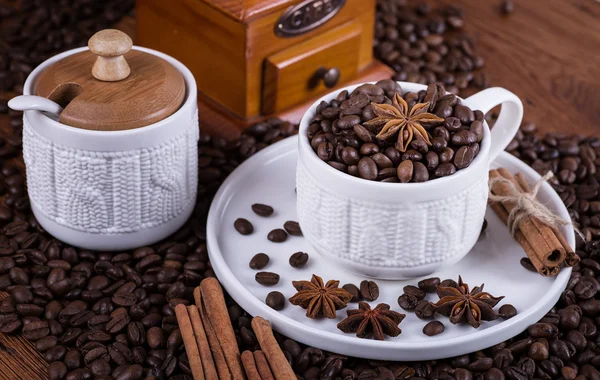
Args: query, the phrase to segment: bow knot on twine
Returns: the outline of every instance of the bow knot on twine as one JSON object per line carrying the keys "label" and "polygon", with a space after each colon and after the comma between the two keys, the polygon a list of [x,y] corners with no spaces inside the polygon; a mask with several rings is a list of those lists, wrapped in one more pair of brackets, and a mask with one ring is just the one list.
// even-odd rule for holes
{"label": "bow knot on twine", "polygon": [[[523,220],[529,217],[536,218],[546,225],[557,228],[571,223],[555,214],[537,199],[537,195],[542,184],[555,176],[551,170],[538,181],[535,184],[530,192],[521,191],[511,180],[503,177],[492,178],[489,182],[490,188],[489,199],[494,202],[511,202],[516,206],[509,212],[507,225],[513,238],[520,224]],[[507,195],[496,195],[491,192],[491,188],[498,183],[505,185],[511,192]],[[574,228],[575,232],[581,236],[581,232],[576,228]]]}

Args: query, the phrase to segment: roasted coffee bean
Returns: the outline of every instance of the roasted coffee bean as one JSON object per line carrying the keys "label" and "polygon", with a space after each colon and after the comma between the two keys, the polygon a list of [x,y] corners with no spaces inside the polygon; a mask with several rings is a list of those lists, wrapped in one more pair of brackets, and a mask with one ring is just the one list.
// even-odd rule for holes
{"label": "roasted coffee bean", "polygon": [[165,331],[158,327],[151,327],[146,334],[146,339],[148,346],[152,349],[156,349],[164,347],[166,343]]}
{"label": "roasted coffee bean", "polygon": [[397,171],[397,175],[400,182],[405,183],[409,182],[413,177],[414,169],[414,165],[412,161],[410,160],[403,160],[398,166]]}
{"label": "roasted coffee bean", "polygon": [[424,292],[431,293],[435,292],[437,287],[440,283],[440,278],[438,277],[431,277],[433,278],[429,278],[419,281],[418,284],[419,289],[423,290]]}
{"label": "roasted coffee bean", "polygon": [[352,300],[351,298],[350,302],[357,302],[361,300],[361,296],[359,288],[356,285],[352,284],[346,284],[341,287],[352,295]]}
{"label": "roasted coffee bean", "polygon": [[55,361],[48,366],[48,376],[50,380],[60,380],[64,379],[68,372],[67,366],[61,361]]}
{"label": "roasted coffee bean", "polygon": [[379,296],[379,288],[377,284],[373,281],[367,280],[363,280],[360,284],[359,290],[360,290],[361,299],[371,302],[377,300]]}
{"label": "roasted coffee bean", "polygon": [[420,319],[429,319],[433,317],[435,312],[435,306],[430,302],[426,300],[422,300],[417,303],[417,304],[414,309],[415,311],[415,315]]}
{"label": "roasted coffee bean", "polygon": [[279,228],[273,230],[269,232],[267,237],[269,241],[275,242],[276,243],[280,243],[286,241],[288,236],[287,232],[284,230]]}
{"label": "roasted coffee bean", "polygon": [[250,262],[249,266],[253,269],[262,269],[268,265],[269,263],[269,257],[270,256],[265,253],[257,253],[257,254],[253,256]]}
{"label": "roasted coffee bean", "polygon": [[115,293],[112,297],[111,299],[114,304],[120,306],[125,307],[129,307],[135,304],[137,300],[137,297],[132,293]]}
{"label": "roasted coffee bean", "polygon": [[515,307],[514,306],[509,304],[505,304],[500,307],[498,311],[500,315],[503,319],[509,319],[517,315],[517,311]]}
{"label": "roasted coffee bean", "polygon": [[286,303],[285,297],[282,293],[277,291],[273,291],[268,294],[265,301],[267,305],[275,310],[282,310],[285,306],[285,301]]}
{"label": "roasted coffee bean", "polygon": [[128,325],[130,321],[130,316],[124,313],[119,314],[113,317],[107,322],[106,327],[106,331],[111,334],[115,334],[121,331]]}
{"label": "roasted coffee bean", "polygon": [[378,171],[377,166],[375,162],[372,158],[368,157],[363,157],[358,163],[359,176],[364,179],[371,180],[377,180]]}
{"label": "roasted coffee bean", "polygon": [[33,299],[33,294],[29,288],[27,286],[23,285],[18,285],[13,288],[10,292],[12,298],[16,304],[22,304],[31,303]]}
{"label": "roasted coffee bean", "polygon": [[49,362],[57,361],[62,360],[67,352],[68,351],[66,347],[61,345],[57,345],[47,350],[44,355],[45,360]]}
{"label": "roasted coffee bean", "polygon": [[413,182],[418,182],[416,183],[425,182],[429,180],[429,173],[427,169],[423,163],[419,162],[414,162],[413,165],[413,173],[412,178]]}
{"label": "roasted coffee bean", "polygon": [[453,163],[457,169],[463,169],[469,166],[472,162],[474,158],[474,151],[468,146],[463,146],[458,149],[454,155]]}
{"label": "roasted coffee bean", "polygon": [[532,325],[528,328],[528,332],[532,337],[537,338],[544,338],[556,336],[558,333],[558,329],[555,325],[547,323],[537,323]]}
{"label": "roasted coffee bean", "polygon": [[234,223],[234,227],[237,231],[238,232],[243,235],[247,235],[251,234],[254,230],[254,228],[252,224],[246,219],[242,218],[238,218]]}
{"label": "roasted coffee bean", "polygon": [[49,335],[50,331],[48,324],[48,322],[44,321],[34,321],[23,326],[22,333],[25,338],[32,341],[36,341],[43,338],[48,335]]}
{"label": "roasted coffee bean", "polygon": [[398,301],[399,306],[405,310],[411,310],[415,309],[415,308],[419,302],[419,301],[416,297],[405,294],[399,296]]}
{"label": "roasted coffee bean", "polygon": [[424,291],[419,288],[412,285],[408,285],[403,288],[404,293],[413,296],[419,300],[423,300],[425,298],[426,294]]}
{"label": "roasted coffee bean", "polygon": [[257,203],[251,206],[251,207],[254,212],[255,213],[260,216],[267,217],[272,215],[274,211],[273,207],[270,206],[265,204]]}
{"label": "roasted coffee bean", "polygon": [[35,346],[38,351],[43,353],[50,349],[58,344],[58,338],[55,336],[50,336],[52,335],[42,338],[36,342]]}
{"label": "roasted coffee bean", "polygon": [[434,173],[436,177],[443,177],[451,175],[455,173],[456,172],[456,168],[453,164],[449,163],[441,163],[434,171]]}
{"label": "roasted coffee bean", "polygon": [[293,254],[292,254],[289,260],[289,264],[293,267],[296,268],[300,268],[305,266],[308,261],[309,257],[310,256],[306,253],[302,252],[297,252]]}
{"label": "roasted coffee bean", "polygon": [[144,343],[145,335],[145,329],[141,322],[130,322],[127,328],[127,338],[129,342],[133,345],[141,345]]}
{"label": "roasted coffee bean", "polygon": [[280,276],[276,273],[270,272],[258,272],[255,276],[255,280],[260,284],[266,286],[271,286],[275,285],[279,283]]}
{"label": "roasted coffee bean", "polygon": [[520,263],[524,268],[528,270],[533,272],[537,272],[537,271],[531,262],[529,258],[523,257],[525,258],[521,258]]}
{"label": "roasted coffee bean", "polygon": [[287,233],[292,236],[303,236],[300,226],[298,222],[292,221],[286,221],[284,224],[284,228]]}
{"label": "roasted coffee bean", "polygon": [[423,333],[428,336],[433,336],[438,335],[444,332],[445,329],[444,324],[438,321],[432,321],[428,323],[423,327]]}
{"label": "roasted coffee bean", "polygon": [[2,320],[0,320],[0,332],[7,334],[15,333],[21,329],[22,324],[21,320],[17,318],[17,316],[13,314],[12,316]]}

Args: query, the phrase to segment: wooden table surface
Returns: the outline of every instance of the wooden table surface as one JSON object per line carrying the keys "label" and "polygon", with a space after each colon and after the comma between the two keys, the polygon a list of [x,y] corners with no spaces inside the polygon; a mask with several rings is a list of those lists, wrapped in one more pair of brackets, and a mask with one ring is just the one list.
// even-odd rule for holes
{"label": "wooden table surface", "polygon": [[[505,16],[499,11],[502,0],[434,0],[431,4],[455,4],[463,7],[465,11],[465,32],[472,36],[476,42],[476,51],[486,59],[485,71],[489,76],[491,85],[504,87],[518,95],[525,105],[525,118],[536,123],[540,132],[555,131],[567,133],[600,134],[600,21],[600,2],[593,0],[515,0],[516,6],[512,14]],[[0,379],[46,379],[46,365],[32,344],[19,337],[13,337],[0,334]],[[0,136],[10,132],[8,117],[0,115]],[[128,32],[133,31],[133,20],[126,20],[118,26]]]}

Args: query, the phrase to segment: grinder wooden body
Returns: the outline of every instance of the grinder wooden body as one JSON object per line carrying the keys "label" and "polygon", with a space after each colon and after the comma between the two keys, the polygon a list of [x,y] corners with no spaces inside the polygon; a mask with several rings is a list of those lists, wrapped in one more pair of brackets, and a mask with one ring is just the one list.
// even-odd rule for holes
{"label": "grinder wooden body", "polygon": [[[151,0],[138,0],[136,12],[137,22],[136,38],[140,45],[158,49],[179,59],[192,70],[198,84],[201,122],[214,130],[214,120],[206,120],[217,116],[243,127],[270,115],[279,115],[291,112],[299,106],[303,109],[316,97],[348,83],[390,77],[391,70],[373,59],[372,46],[375,12],[375,0],[182,0],[175,1]],[[295,112],[295,118],[302,114]],[[217,128],[224,128],[221,122]]]}

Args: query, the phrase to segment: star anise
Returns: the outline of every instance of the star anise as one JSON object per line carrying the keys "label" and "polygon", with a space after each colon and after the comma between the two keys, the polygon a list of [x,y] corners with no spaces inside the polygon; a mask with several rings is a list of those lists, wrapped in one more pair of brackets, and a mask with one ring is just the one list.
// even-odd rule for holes
{"label": "star anise", "polygon": [[496,305],[503,297],[494,297],[487,292],[483,292],[484,284],[469,291],[469,286],[463,283],[462,279],[459,275],[459,279],[457,287],[437,287],[437,293],[440,298],[438,302],[434,304],[437,312],[445,316],[448,316],[451,323],[456,324],[464,321],[473,327],[478,328],[481,324],[482,320],[489,321],[497,319],[500,315],[493,310]]}
{"label": "star anise", "polygon": [[421,123],[426,123],[433,125],[443,122],[444,119],[427,112],[430,102],[415,104],[410,110],[407,103],[399,93],[395,93],[392,105],[371,103],[373,111],[377,117],[363,124],[368,127],[379,128],[383,126],[376,137],[380,139],[385,140],[397,134],[396,149],[401,152],[405,152],[414,137],[422,139],[431,146],[430,135]]}
{"label": "star anise", "polygon": [[385,335],[396,337],[402,332],[398,326],[405,317],[404,314],[390,310],[390,306],[384,303],[378,304],[373,310],[367,302],[359,302],[359,309],[351,310],[347,310],[347,317],[336,326],[345,333],[356,332],[357,337],[362,338],[366,337],[371,333],[376,340],[384,340]]}
{"label": "star anise", "polygon": [[322,316],[332,319],[336,318],[336,311],[345,308],[352,298],[352,294],[342,288],[339,288],[339,281],[335,280],[331,280],[324,284],[322,278],[313,274],[311,281],[293,281],[292,283],[298,292],[288,300],[294,305],[300,306],[307,310],[306,316],[314,319]]}

